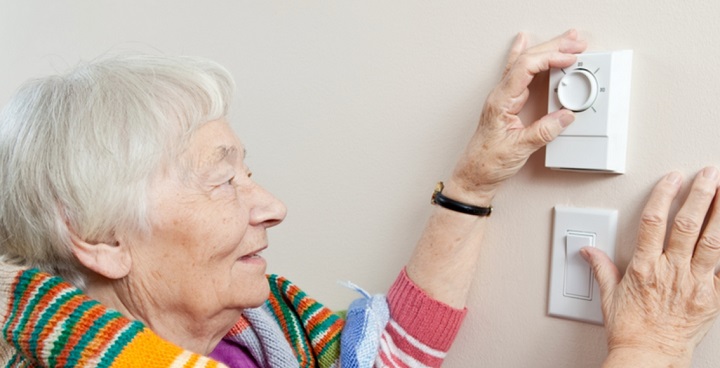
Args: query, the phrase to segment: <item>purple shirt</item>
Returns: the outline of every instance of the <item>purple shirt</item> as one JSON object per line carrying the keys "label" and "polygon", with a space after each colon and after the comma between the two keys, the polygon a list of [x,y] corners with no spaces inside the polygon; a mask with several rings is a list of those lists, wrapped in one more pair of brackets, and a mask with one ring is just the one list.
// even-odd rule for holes
{"label": "purple shirt", "polygon": [[225,364],[231,368],[260,368],[257,363],[251,355],[248,349],[235,341],[223,338],[213,351],[210,353],[209,357]]}

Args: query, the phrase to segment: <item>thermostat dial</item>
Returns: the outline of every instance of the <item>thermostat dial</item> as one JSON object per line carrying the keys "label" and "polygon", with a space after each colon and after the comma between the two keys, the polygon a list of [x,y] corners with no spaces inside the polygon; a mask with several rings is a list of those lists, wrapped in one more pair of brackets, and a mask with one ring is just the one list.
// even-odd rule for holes
{"label": "thermostat dial", "polygon": [[598,90],[598,84],[595,75],[586,69],[578,68],[570,71],[561,79],[557,89],[558,98],[562,106],[572,111],[579,112],[586,110],[591,107],[597,98]]}

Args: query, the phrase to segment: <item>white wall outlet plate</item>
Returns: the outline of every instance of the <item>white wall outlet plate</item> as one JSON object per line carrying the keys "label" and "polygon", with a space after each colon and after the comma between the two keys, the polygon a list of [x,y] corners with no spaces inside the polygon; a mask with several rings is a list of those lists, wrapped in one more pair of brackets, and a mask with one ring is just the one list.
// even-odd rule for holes
{"label": "white wall outlet plate", "polygon": [[601,307],[600,291],[591,269],[588,264],[579,254],[581,247],[592,246],[602,249],[612,260],[614,256],[617,228],[617,210],[584,208],[576,208],[556,206],[554,212],[552,251],[548,312],[552,316],[603,325],[603,319]]}
{"label": "white wall outlet plate", "polygon": [[562,69],[551,69],[549,87],[548,112],[553,112],[564,108],[575,111],[576,120],[546,147],[546,166],[553,169],[614,173],[624,173],[626,168],[627,134],[628,129],[632,58],[633,54],[632,50],[589,53],[579,54],[575,65]]}

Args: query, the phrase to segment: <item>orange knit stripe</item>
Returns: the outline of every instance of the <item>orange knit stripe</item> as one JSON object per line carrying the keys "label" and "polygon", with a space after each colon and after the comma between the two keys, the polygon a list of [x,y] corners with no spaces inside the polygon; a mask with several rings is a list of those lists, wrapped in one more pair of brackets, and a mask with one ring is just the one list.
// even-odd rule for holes
{"label": "orange knit stripe", "polygon": [[103,328],[99,330],[94,339],[88,343],[86,347],[81,354],[81,357],[78,362],[79,367],[87,366],[89,361],[95,361],[99,362],[106,349],[111,343],[115,343],[115,340],[118,336],[120,331],[128,325],[131,321],[123,317],[119,317],[108,322]]}
{"label": "orange knit stripe", "polygon": [[[339,319],[329,327],[324,335],[319,339],[315,336],[316,340],[313,341],[314,349],[317,352],[323,351],[327,344],[331,342],[341,331],[344,325],[343,319]],[[319,308],[307,321],[306,331],[311,331],[319,325],[327,320],[332,314],[330,310],[326,308]],[[306,314],[309,308],[317,304],[317,301],[307,296],[305,296],[299,301],[297,309],[300,314]],[[295,285],[291,285],[288,289],[288,295],[293,299],[297,298],[299,293],[301,292],[301,289]]]}
{"label": "orange knit stripe", "polygon": [[[87,331],[94,321],[95,321],[106,312],[105,308],[98,304],[88,308],[78,320],[74,328],[76,330]],[[64,346],[57,359],[58,362],[67,362],[71,352],[82,338],[83,334],[72,333],[69,337],[66,344]]]}
{"label": "orange knit stripe", "polygon": [[149,330],[145,329],[137,334],[125,347],[112,363],[111,367],[116,368],[128,368],[143,367],[147,368],[160,367],[169,367],[184,350],[177,346],[163,340]]}
{"label": "orange knit stripe", "polygon": [[[64,290],[63,288],[53,287],[46,292],[38,302],[34,308],[34,312],[39,311],[44,311],[60,292]],[[33,330],[42,313],[32,313],[31,317],[28,321],[24,330],[29,331]]]}
{"label": "orange knit stripe", "polygon": [[[21,298],[18,307],[15,317],[11,323],[8,331],[12,331],[14,332],[22,318],[23,315],[32,297],[31,297],[34,293],[37,286],[43,279],[40,275],[36,274],[28,284],[26,291]],[[10,303],[8,313],[12,312],[13,304]],[[19,280],[16,279],[14,287],[16,287]],[[15,301],[13,300],[11,303]]]}
{"label": "orange knit stripe", "polygon": [[[298,315],[299,322],[304,324],[304,317],[308,314],[308,310],[313,306],[317,304],[315,300],[307,296],[299,287],[282,276],[277,279],[281,286],[281,290],[284,289],[288,300],[288,304],[294,308]],[[314,342],[309,340],[312,337],[310,333],[311,329],[306,326],[304,330],[299,332],[303,335],[298,338],[296,353],[301,354],[301,366],[317,363],[315,354],[319,354],[321,350]],[[300,339],[307,342],[310,355],[306,356]],[[317,325],[317,321],[311,325],[313,326]],[[327,344],[326,340],[323,346]]]}
{"label": "orange knit stripe", "polygon": [[213,360],[210,360],[206,366],[208,368],[228,368],[223,364],[221,364]]}
{"label": "orange knit stripe", "polygon": [[183,366],[183,368],[192,368],[196,366],[194,365],[198,362],[199,356],[195,354],[194,353]]}
{"label": "orange knit stripe", "polygon": [[[269,301],[274,312],[274,315],[281,321],[280,324],[282,326],[288,326],[288,322],[286,321],[281,309],[280,305],[276,299],[274,298],[270,298]],[[285,327],[283,330],[287,341],[292,341],[291,337],[289,335],[288,330],[287,332]]]}
{"label": "orange knit stripe", "polygon": [[226,335],[227,336],[238,335],[251,326],[248,320],[243,316],[242,315],[239,321],[234,325]]}
{"label": "orange knit stripe", "polygon": [[[320,308],[307,321],[308,327],[308,331],[309,330],[315,327],[320,323],[324,322],[331,314],[329,310],[325,308]],[[316,303],[313,300],[312,303]],[[308,309],[307,307],[304,309]]]}
{"label": "orange knit stripe", "polygon": [[[286,320],[279,302],[275,297],[270,297],[268,301],[274,314],[279,321],[279,323],[287,341],[291,344],[294,352],[299,361],[301,367],[308,366],[313,359],[312,356],[307,356],[301,341],[306,338],[303,336],[298,336],[294,340],[288,329],[292,324]],[[281,277],[277,279],[278,289],[283,290],[283,281],[287,281]],[[303,331],[298,331],[299,334],[303,334]]]}
{"label": "orange knit stripe", "polygon": [[332,342],[341,332],[344,325],[344,320],[339,319],[333,323],[331,327],[328,328],[326,333],[319,339],[314,340],[313,342],[316,348],[315,349],[318,354],[325,349],[326,345]]}
{"label": "orange knit stripe", "polygon": [[[24,329],[24,333],[31,334],[36,327],[41,315],[55,298],[63,289],[57,287],[53,287],[46,292],[38,302],[31,313],[31,317],[28,321]],[[30,350],[30,346],[28,346],[30,339],[25,339],[21,340],[27,344],[22,344],[22,348],[25,352]],[[44,340],[40,339],[37,342],[39,350],[43,347]],[[47,327],[43,326],[43,330]]]}
{"label": "orange knit stripe", "polygon": [[82,303],[85,298],[81,295],[74,295],[61,306],[56,313],[52,315],[47,324],[43,329],[39,336],[37,350],[40,351],[44,351],[45,347],[45,342],[49,342],[48,337],[59,323],[63,322],[68,315]]}

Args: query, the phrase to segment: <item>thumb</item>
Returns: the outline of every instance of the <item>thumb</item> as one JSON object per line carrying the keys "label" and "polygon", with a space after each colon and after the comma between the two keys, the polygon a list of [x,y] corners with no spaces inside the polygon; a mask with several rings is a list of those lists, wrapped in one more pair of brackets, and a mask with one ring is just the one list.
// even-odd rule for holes
{"label": "thumb", "polygon": [[615,287],[620,283],[622,277],[616,266],[604,252],[594,247],[585,247],[580,250],[581,256],[589,263],[593,271],[596,280],[600,288],[601,295],[601,299],[605,300],[607,296],[611,295]]}
{"label": "thumb", "polygon": [[525,129],[524,131],[526,146],[531,153],[546,145],[553,140],[569,125],[574,121],[575,117],[573,112],[569,110],[563,109],[549,114],[536,121]]}

